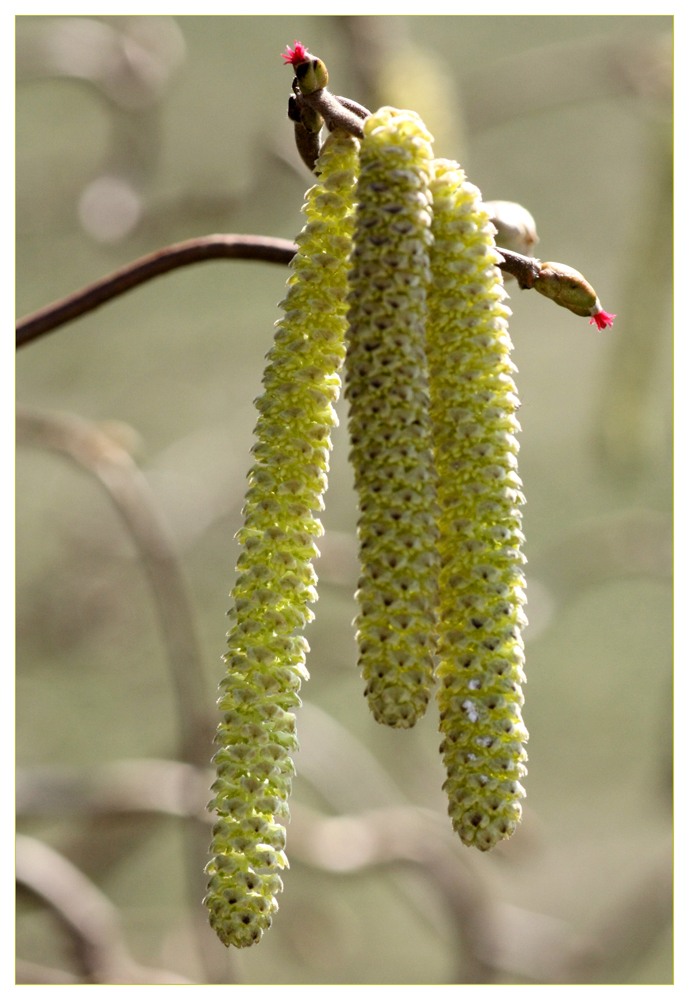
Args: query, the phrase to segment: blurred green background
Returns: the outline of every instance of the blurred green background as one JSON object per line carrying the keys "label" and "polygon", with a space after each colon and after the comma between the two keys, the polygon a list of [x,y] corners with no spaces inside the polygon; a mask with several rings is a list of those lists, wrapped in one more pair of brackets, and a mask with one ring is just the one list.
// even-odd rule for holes
{"label": "blurred green background", "polygon": [[[288,853],[292,863],[273,928],[258,947],[230,954],[194,925],[202,907],[190,908],[188,882],[204,883],[184,832],[209,839],[201,823],[130,809],[109,816],[60,795],[47,765],[70,777],[120,760],[176,759],[179,739],[173,686],[148,584],[130,536],[96,480],[50,449],[20,445],[17,460],[18,751],[21,831],[53,847],[82,869],[118,909],[124,942],[134,962],[192,981],[263,983],[672,982],[671,871],[672,17],[652,16],[282,16],[49,18],[17,17],[17,314],[21,316],[162,245],[216,231],[295,237],[309,176],[296,155],[286,114],[291,78],[278,56],[296,37],[327,62],[332,90],[373,107],[386,103],[417,109],[436,136],[436,154],[459,159],[486,199],[518,200],[534,214],[540,238],[535,254],[582,270],[617,321],[603,333],[538,295],[510,288],[520,412],[529,588],[525,722],[531,734],[524,823],[514,838],[484,857],[448,840],[435,709],[411,732],[387,731],[373,723],[362,697],[352,628],[356,507],[347,459],[346,408],[335,435],[315,623],[307,630],[311,652]],[[212,717],[249,455],[263,363],[286,280],[286,269],[268,264],[215,260],[161,277],[18,352],[17,396],[26,407],[79,415],[111,436],[138,461],[181,558],[196,622]],[[324,816],[351,813],[349,852],[361,810],[396,805],[437,825],[437,841],[475,892],[452,900],[429,860],[404,861],[404,849],[349,867],[325,841],[315,847]],[[22,889],[17,932],[21,982],[83,981],[88,964],[53,912]],[[33,776],[42,774],[54,794],[37,793]]]}

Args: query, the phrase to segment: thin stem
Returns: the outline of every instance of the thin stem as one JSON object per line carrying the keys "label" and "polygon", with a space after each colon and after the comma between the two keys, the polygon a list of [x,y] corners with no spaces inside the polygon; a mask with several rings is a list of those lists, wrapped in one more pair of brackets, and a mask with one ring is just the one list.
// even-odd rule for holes
{"label": "thin stem", "polygon": [[310,94],[304,94],[299,91],[296,95],[297,103],[305,105],[322,116],[329,131],[341,129],[358,138],[363,138],[363,121],[370,116],[370,112],[355,102],[332,95],[324,86],[323,88]]}
{"label": "thin stem", "polygon": [[61,326],[93,310],[129,290],[169,271],[202,261],[222,258],[256,260],[288,265],[298,247],[292,242],[284,239],[249,235],[216,234],[185,241],[168,246],[136,260],[88,286],[19,320],[16,327],[16,346],[20,347]]}
{"label": "thin stem", "polygon": [[[287,265],[297,251],[296,243],[284,239],[250,235],[216,234],[196,238],[168,246],[136,260],[86,287],[19,320],[16,326],[16,347],[19,348],[101,306],[129,290],[169,271],[202,261],[217,259],[238,259],[257,260]],[[502,259],[496,263],[501,269],[515,276],[522,290],[532,288],[541,271],[540,261],[500,248],[496,248]]]}
{"label": "thin stem", "polygon": [[529,257],[497,246],[496,250],[502,259],[496,262],[502,270],[514,276],[522,290],[533,288],[534,282],[539,278],[542,268],[541,261],[536,258]]}

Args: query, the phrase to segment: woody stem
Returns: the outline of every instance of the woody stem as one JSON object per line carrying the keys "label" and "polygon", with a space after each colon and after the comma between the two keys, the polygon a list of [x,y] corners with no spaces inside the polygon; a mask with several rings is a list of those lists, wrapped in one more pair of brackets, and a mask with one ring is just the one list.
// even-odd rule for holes
{"label": "woody stem", "polygon": [[[99,307],[127,291],[144,283],[159,275],[190,264],[213,259],[235,259],[258,260],[280,264],[288,264],[298,249],[295,243],[284,239],[250,235],[217,234],[188,240],[165,247],[132,262],[88,286],[19,320],[16,326],[16,348],[21,347]],[[541,273],[540,261],[497,247],[501,259],[497,263],[500,268],[516,277],[521,288],[529,289]]]}

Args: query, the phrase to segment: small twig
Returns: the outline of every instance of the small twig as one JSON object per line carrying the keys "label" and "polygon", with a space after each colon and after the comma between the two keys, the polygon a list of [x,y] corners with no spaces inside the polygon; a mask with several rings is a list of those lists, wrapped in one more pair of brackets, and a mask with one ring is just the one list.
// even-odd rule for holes
{"label": "small twig", "polygon": [[[168,246],[136,260],[94,283],[18,321],[16,327],[16,348],[21,347],[101,306],[129,290],[169,271],[202,261],[217,259],[245,259],[287,264],[291,261],[298,249],[296,244],[285,239],[257,236],[228,234],[201,237]],[[501,269],[515,276],[523,289],[531,288],[541,272],[540,261],[497,247],[501,259],[496,262]]]}
{"label": "small twig", "polygon": [[16,841],[17,880],[50,906],[70,931],[76,942],[81,963],[88,982],[94,983],[165,984],[187,984],[191,981],[166,970],[155,969],[139,965],[130,955],[126,946],[117,910],[106,896],[77,868],[59,853],[34,838],[19,835]]}
{"label": "small twig", "polygon": [[296,244],[284,239],[249,235],[215,234],[177,243],[140,258],[73,294],[19,320],[16,326],[16,346],[20,347],[61,326],[93,310],[129,290],[169,271],[202,261],[222,258],[256,260],[287,265],[297,251]]}
{"label": "small twig", "polygon": [[371,112],[367,108],[351,99],[341,96],[336,96],[335,99],[342,105],[363,120],[364,120],[371,116]]}
{"label": "small twig", "polygon": [[288,118],[294,122],[295,143],[302,160],[310,171],[314,172],[321,149],[320,135],[324,122],[322,116],[316,111],[300,103],[298,92],[289,98],[288,109]]}
{"label": "small twig", "polygon": [[495,247],[501,259],[496,262],[502,270],[512,275],[516,278],[520,288],[524,290],[533,288],[535,282],[541,274],[541,261],[536,258],[528,257],[500,247]]}
{"label": "small twig", "polygon": [[309,170],[314,171],[321,150],[320,133],[324,123],[330,131],[342,130],[360,139],[363,138],[363,121],[371,116],[371,111],[351,99],[332,95],[325,86],[319,89],[304,93],[298,77],[299,69],[292,83],[293,94],[290,98],[288,106],[288,116],[295,124],[295,141],[299,154]]}
{"label": "small twig", "polygon": [[295,94],[298,106],[304,105],[322,116],[330,132],[340,128],[359,139],[363,138],[363,120],[371,115],[368,110],[348,99],[340,99],[329,92],[326,87],[309,94],[299,92]]}

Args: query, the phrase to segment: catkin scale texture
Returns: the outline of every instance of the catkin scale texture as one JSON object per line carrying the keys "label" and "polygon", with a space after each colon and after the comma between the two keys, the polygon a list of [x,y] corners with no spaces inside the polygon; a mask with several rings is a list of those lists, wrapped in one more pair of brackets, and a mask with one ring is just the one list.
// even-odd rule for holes
{"label": "catkin scale texture", "polygon": [[493,229],[478,193],[455,162],[436,160],[432,186],[434,208],[432,260],[433,281],[429,289],[428,352],[434,458],[438,474],[439,531],[438,550],[440,555],[437,690],[450,817],[463,842],[485,851],[513,833],[520,818],[526,755],[523,744],[528,737],[521,715],[524,655],[520,631],[526,621],[521,607],[525,603],[520,505],[524,503],[517,467],[518,398],[512,376],[511,348],[501,275],[495,264]]}
{"label": "catkin scale texture", "polygon": [[395,727],[411,727],[425,712],[432,688],[437,567],[435,513],[435,474],[431,457],[428,385],[425,351],[426,286],[430,278],[429,253],[432,210],[429,189],[432,162],[431,137],[416,114],[383,107],[366,121],[361,148],[354,244],[350,277],[345,391],[349,404],[350,453],[360,505],[358,530],[361,571],[356,598],[360,608],[356,620],[359,655],[368,703],[377,721]]}
{"label": "catkin scale texture", "polygon": [[270,925],[282,884],[278,871],[287,865],[284,828],[294,767],[290,754],[297,748],[294,708],[299,706],[300,683],[308,676],[303,660],[308,644],[298,632],[313,616],[308,605],[316,599],[316,575],[310,561],[319,554],[315,542],[323,528],[312,512],[322,509],[327,480],[331,429],[338,421],[332,404],[338,399],[344,346],[348,262],[353,226],[353,196],[358,165],[356,140],[337,131],[328,138],[318,163],[319,182],[309,190],[304,210],[308,222],[300,235],[285,299],[263,381],[265,393],[255,402],[259,413],[242,528],[237,536],[242,546],[232,595],[234,624],[228,635],[227,669],[218,703],[223,717],[215,741],[221,745],[213,760],[218,771],[209,808],[216,811],[207,902],[211,922],[223,944],[241,947],[256,943]]}

